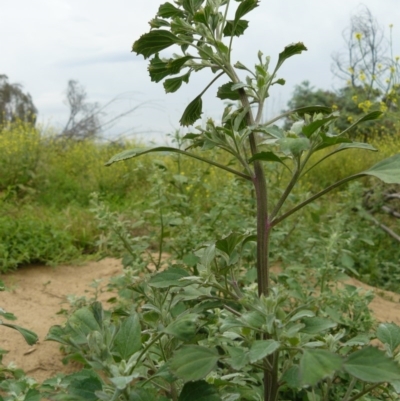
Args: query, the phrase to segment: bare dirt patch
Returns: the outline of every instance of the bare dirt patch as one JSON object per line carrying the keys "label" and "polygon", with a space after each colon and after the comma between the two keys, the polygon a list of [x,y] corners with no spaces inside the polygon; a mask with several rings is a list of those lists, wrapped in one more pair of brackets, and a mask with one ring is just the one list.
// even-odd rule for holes
{"label": "bare dirt patch", "polygon": [[[119,260],[109,258],[98,262],[91,262],[81,266],[60,266],[56,267],[42,266],[30,266],[18,269],[16,272],[1,276],[9,290],[0,294],[0,307],[15,314],[18,319],[15,323],[36,332],[39,337],[39,342],[34,346],[27,345],[21,336],[16,331],[0,326],[0,347],[10,351],[3,360],[7,364],[12,361],[29,375],[37,380],[42,381],[60,372],[68,373],[77,370],[75,366],[68,365],[64,366],[61,361],[62,357],[59,348],[59,344],[43,340],[52,325],[61,324],[65,321],[65,316],[56,314],[63,308],[68,308],[67,296],[71,295],[91,297],[95,290],[90,285],[94,280],[103,279],[100,288],[108,283],[108,278],[122,273],[122,266]],[[375,295],[370,307],[379,321],[393,322],[400,325],[400,294],[385,291],[366,285],[355,279],[352,279],[346,283],[374,291]],[[102,301],[106,301],[112,294],[104,292],[98,298]]]}
{"label": "bare dirt patch", "polygon": [[[16,272],[0,276],[9,290],[0,293],[0,307],[15,314],[17,318],[16,324],[33,331],[39,336],[39,342],[33,346],[27,345],[22,336],[18,332],[0,325],[0,347],[9,351],[2,361],[7,364],[12,361],[30,376],[41,382],[59,372],[69,373],[77,369],[70,365],[63,365],[61,361],[62,357],[59,344],[51,341],[44,341],[49,329],[52,325],[61,324],[65,321],[65,316],[56,314],[62,309],[68,309],[67,295],[71,295],[91,297],[96,290],[89,285],[96,279],[102,279],[99,289],[107,284],[109,277],[117,275],[122,273],[122,266],[119,260],[107,258],[98,262],[92,262],[79,266],[29,266],[20,268]],[[99,301],[105,301],[112,296],[104,291],[99,297]]]}

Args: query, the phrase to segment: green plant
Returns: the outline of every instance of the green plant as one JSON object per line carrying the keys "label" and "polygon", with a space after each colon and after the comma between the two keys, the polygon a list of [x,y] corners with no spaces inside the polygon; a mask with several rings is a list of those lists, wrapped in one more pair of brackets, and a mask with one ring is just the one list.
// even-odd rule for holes
{"label": "green plant", "polygon": [[[82,362],[105,373],[107,380],[99,384],[96,377],[91,396],[106,400],[265,400],[331,400],[350,401],[361,399],[378,400],[383,396],[394,399],[399,388],[400,368],[397,362],[400,340],[400,327],[393,324],[381,324],[376,331],[366,306],[371,298],[370,293],[363,297],[355,287],[347,286],[342,290],[335,285],[342,270],[334,266],[335,252],[334,244],[341,224],[327,238],[328,246],[320,268],[306,276],[304,266],[299,264],[289,271],[274,276],[270,264],[270,237],[276,227],[288,217],[332,190],[359,177],[372,176],[390,183],[400,183],[400,154],[393,156],[368,169],[345,178],[296,203],[292,193],[295,186],[310,170],[339,152],[354,148],[375,151],[373,146],[348,139],[346,134],[362,122],[377,119],[381,112],[369,113],[341,132],[335,132],[333,125],[340,115],[327,107],[312,106],[287,112],[267,122],[262,122],[262,110],[272,85],[285,83],[276,73],[287,59],[307,49],[302,43],[289,45],[280,53],[275,67],[269,71],[270,59],[259,52],[254,72],[240,62],[232,64],[232,40],[246,31],[249,22],[242,18],[259,5],[257,0],[240,0],[231,20],[229,9],[234,3],[228,0],[180,0],[161,5],[155,18],[150,22],[151,31],[134,42],[133,51],[151,59],[149,69],[151,80],[162,81],[167,92],[174,92],[196,72],[209,67],[216,76],[185,110],[180,121],[183,126],[193,125],[202,115],[202,95],[220,77],[226,75],[229,81],[218,88],[217,97],[237,102],[224,108],[221,126],[210,120],[195,132],[186,135],[187,148],[160,147],[125,151],[111,158],[107,165],[154,152],[169,152],[194,158],[230,173],[252,184],[254,189],[257,228],[229,233],[220,239],[199,244],[190,262],[170,262],[166,270],[152,274],[128,268],[124,296],[129,299],[134,310],[116,308],[105,325],[99,304],[74,312],[65,327],[53,328],[48,338],[73,347]],[[228,153],[232,161],[226,164],[199,155],[192,148],[207,150],[216,148]],[[289,170],[289,180],[279,188],[272,187],[269,172],[279,168]],[[296,121],[288,131],[272,124],[290,114]],[[180,48],[181,54],[168,59],[160,59],[159,52],[172,46]],[[385,352],[369,345],[371,338],[378,338],[385,346]],[[311,156],[323,150],[332,150],[313,162]],[[250,257],[254,242],[257,248],[255,261]],[[256,280],[249,274],[253,263],[256,267]],[[244,71],[251,74],[244,78],[238,76]]]}

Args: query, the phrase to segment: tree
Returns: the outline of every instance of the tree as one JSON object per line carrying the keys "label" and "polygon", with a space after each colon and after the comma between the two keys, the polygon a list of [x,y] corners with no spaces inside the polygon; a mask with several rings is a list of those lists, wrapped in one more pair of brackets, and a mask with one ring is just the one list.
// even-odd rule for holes
{"label": "tree", "polygon": [[99,107],[97,103],[91,103],[87,102],[87,94],[83,86],[82,86],[75,80],[69,80],[66,93],[66,98],[70,111],[68,120],[60,135],[61,137],[70,139],[81,140],[95,137],[98,133],[100,128],[99,113]]}
{"label": "tree", "polygon": [[[66,100],[69,107],[69,117],[66,124],[60,134],[59,138],[79,140],[98,138],[103,131],[110,128],[123,118],[134,112],[139,108],[147,105],[151,102],[144,102],[138,105],[131,107],[108,119],[103,119],[107,114],[107,108],[116,102],[123,99],[120,95],[113,98],[105,104],[101,105],[97,103],[92,103],[87,100],[87,93],[84,87],[75,80],[69,80],[66,93]],[[128,94],[129,98],[132,95]]]}
{"label": "tree", "polygon": [[398,110],[397,99],[398,99],[400,78],[399,57],[393,57],[392,30],[394,26],[390,25],[390,34],[388,39],[383,29],[366,6],[362,6],[359,12],[351,16],[350,26],[343,31],[343,37],[346,43],[344,51],[332,55],[332,73],[349,87],[358,91],[354,100],[365,111],[369,111],[374,105],[384,111],[392,112]]}
{"label": "tree", "polygon": [[7,75],[0,75],[0,126],[8,122],[22,121],[30,123],[34,125],[36,122],[37,114],[37,110],[33,103],[32,99],[29,93],[24,93],[20,84],[12,83],[14,84],[9,83]]}

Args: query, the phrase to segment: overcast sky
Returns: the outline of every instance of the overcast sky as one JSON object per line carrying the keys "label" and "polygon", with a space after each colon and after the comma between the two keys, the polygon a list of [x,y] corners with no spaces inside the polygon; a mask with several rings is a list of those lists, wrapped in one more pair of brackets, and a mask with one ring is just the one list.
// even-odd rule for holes
{"label": "overcast sky", "polygon": [[[179,120],[185,107],[202,89],[209,75],[199,72],[190,83],[174,94],[165,95],[162,84],[151,83],[147,70],[147,61],[131,52],[132,43],[149,29],[148,21],[154,17],[159,6],[164,0],[14,0],[0,0],[0,74],[7,74],[11,83],[21,83],[26,91],[30,93],[39,112],[39,123],[61,129],[68,118],[68,109],[64,100],[68,80],[75,79],[85,87],[90,101],[103,105],[115,97],[119,99],[103,118],[108,119],[133,107],[141,105],[130,117],[122,120],[105,134],[111,135],[135,133],[145,139],[151,137],[160,140],[179,127]],[[388,35],[389,24],[393,24],[393,36],[395,43],[395,55],[400,54],[400,0],[338,0],[332,1],[310,0],[261,0],[259,7],[245,17],[250,20],[250,26],[245,35],[235,41],[233,58],[251,66],[254,62],[258,50],[271,57],[274,64],[278,55],[288,43],[303,41],[309,51],[288,60],[278,75],[286,80],[286,85],[272,90],[266,113],[273,114],[284,108],[296,84],[308,79],[315,87],[329,89],[339,86],[339,82],[333,78],[330,68],[332,54],[344,49],[342,31],[349,26],[350,16],[363,4],[369,8]],[[224,105],[214,97],[217,85],[212,88],[204,99],[204,116],[220,117]]]}

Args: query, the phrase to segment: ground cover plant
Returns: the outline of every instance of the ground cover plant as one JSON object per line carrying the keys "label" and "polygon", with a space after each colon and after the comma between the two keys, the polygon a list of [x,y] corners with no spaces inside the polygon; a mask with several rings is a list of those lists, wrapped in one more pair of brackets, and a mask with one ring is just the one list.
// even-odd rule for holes
{"label": "ground cover plant", "polygon": [[[179,225],[172,220],[165,226],[162,205],[166,192],[159,192],[157,203],[161,225],[159,255],[154,264],[155,274],[146,270],[147,262],[140,252],[135,254],[130,238],[122,233],[121,238],[131,252],[125,275],[115,280],[114,285],[121,288],[121,300],[112,311],[104,311],[100,303],[94,303],[74,311],[64,327],[54,326],[47,339],[61,342],[71,351],[69,356],[102,373],[85,370],[63,383],[61,378],[57,384],[68,392],[86,399],[117,400],[328,400],[373,400],[398,398],[400,370],[397,360],[400,342],[400,328],[391,322],[375,327],[367,308],[370,295],[363,295],[353,286],[338,288],[336,283],[342,271],[335,264],[338,238],[346,221],[340,219],[331,226],[322,242],[320,266],[310,274],[300,261],[280,274],[272,274],[269,257],[275,250],[270,250],[271,236],[285,220],[320,197],[346,183],[362,177],[373,177],[392,184],[400,184],[400,154],[395,155],[364,170],[343,178],[312,194],[300,197],[292,192],[300,179],[338,153],[356,148],[369,152],[376,150],[372,145],[351,140],[347,135],[358,124],[379,118],[379,111],[367,114],[341,132],[333,126],[340,113],[326,107],[312,106],[292,111],[267,122],[262,121],[263,106],[273,85],[285,83],[276,74],[287,59],[306,50],[303,43],[290,44],[280,53],[275,67],[270,69],[270,59],[259,52],[254,71],[241,62],[232,63],[231,47],[234,37],[242,35],[249,24],[243,17],[258,6],[257,0],[229,1],[182,0],[161,5],[156,16],[150,23],[152,30],[134,42],[133,51],[150,59],[149,69],[151,80],[162,81],[167,92],[174,92],[196,72],[209,67],[216,76],[186,108],[180,121],[183,126],[193,125],[202,114],[202,96],[221,75],[229,81],[218,88],[217,96],[223,100],[234,101],[225,108],[221,125],[211,120],[185,136],[189,147],[161,147],[127,150],[111,158],[107,165],[155,152],[169,152],[194,158],[227,172],[249,184],[256,195],[248,201],[253,207],[256,223],[226,234],[221,238],[200,243],[194,253],[180,255],[176,260],[163,265],[162,251],[165,235],[164,228]],[[229,154],[232,162],[225,164],[193,152],[194,148],[209,150],[217,148]],[[289,170],[289,179],[278,188],[270,185],[268,173],[275,174],[277,169]],[[294,119],[290,130],[284,130],[273,123],[289,115]],[[180,53],[169,59],[161,58],[159,52],[171,46],[178,48]],[[379,349],[370,345],[371,338],[377,338],[385,348]],[[323,153],[318,159],[311,159],[319,152]],[[240,78],[243,71],[249,76]]]}

